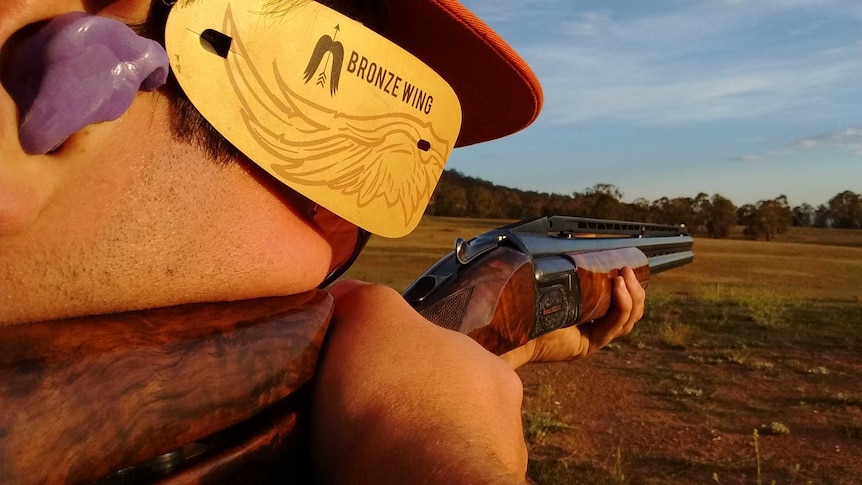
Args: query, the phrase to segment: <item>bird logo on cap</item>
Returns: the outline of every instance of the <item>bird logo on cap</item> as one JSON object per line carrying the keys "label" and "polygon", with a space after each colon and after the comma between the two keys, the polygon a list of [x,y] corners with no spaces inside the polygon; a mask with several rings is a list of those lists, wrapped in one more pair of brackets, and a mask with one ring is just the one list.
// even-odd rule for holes
{"label": "bird logo on cap", "polygon": [[306,84],[313,78],[321,63],[325,61],[324,65],[317,76],[316,84],[322,87],[325,87],[327,79],[326,73],[330,60],[332,61],[331,73],[330,90],[331,97],[335,95],[338,89],[339,80],[344,57],[344,49],[343,44],[335,39],[341,27],[337,24],[334,29],[336,33],[332,36],[326,35],[321,36],[317,43],[310,59],[304,73],[304,77]]}

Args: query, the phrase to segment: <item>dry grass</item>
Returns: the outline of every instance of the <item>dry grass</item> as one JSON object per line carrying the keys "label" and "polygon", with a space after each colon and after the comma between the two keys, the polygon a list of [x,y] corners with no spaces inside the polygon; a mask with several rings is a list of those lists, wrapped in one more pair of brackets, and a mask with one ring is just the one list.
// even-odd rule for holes
{"label": "dry grass", "polygon": [[[776,242],[824,245],[835,246],[862,247],[862,230],[846,230],[815,228],[814,227],[804,228],[791,227],[786,234],[778,235],[772,240]],[[744,240],[743,227],[739,226],[731,234],[732,239]]]}
{"label": "dry grass", "polygon": [[[559,456],[531,460],[529,476],[537,483],[638,483],[638,475],[649,483],[660,483],[665,477],[714,476],[724,483],[762,483],[764,475],[781,477],[779,483],[805,483],[818,466],[822,475],[826,465],[809,457],[789,473],[781,470],[777,463],[800,458],[786,455],[792,451],[774,451],[780,440],[803,439],[804,434],[833,432],[829,439],[844,439],[855,445],[862,437],[862,421],[858,414],[862,397],[857,385],[847,382],[846,364],[834,355],[859,355],[862,350],[862,286],[862,231],[793,229],[777,242],[695,239],[695,262],[683,268],[654,276],[649,287],[645,319],[612,355],[625,354],[641,356],[644,365],[636,368],[625,361],[625,372],[648,384],[650,401],[668,401],[667,413],[682,412],[701,420],[711,429],[763,416],[761,433],[773,432],[767,457],[755,447],[754,456],[741,461],[729,456],[716,461],[670,456],[641,456],[624,448],[607,459],[572,458],[573,451],[561,447]],[[347,276],[382,283],[402,291],[429,266],[452,249],[456,237],[469,238],[508,222],[464,219],[425,218],[414,233],[400,240],[374,239]],[[530,441],[550,449],[570,432],[569,415],[561,411],[552,392],[566,383],[551,381],[534,397],[525,397],[524,418]],[[726,383],[715,376],[719,370],[725,380],[739,376],[756,396],[756,382],[764,386],[791,380],[810,395],[743,405],[715,391]],[[808,405],[823,418],[831,416],[822,429],[808,422],[801,426],[784,415],[792,411],[810,413]],[[778,417],[793,433],[783,433],[770,416]],[[769,468],[768,473],[759,471],[761,459]],[[810,354],[827,358],[823,361],[809,359]],[[743,476],[755,479],[738,482],[734,478]],[[622,456],[627,466],[623,475]]]}
{"label": "dry grass", "polygon": [[[745,293],[753,289],[770,291],[789,299],[805,298],[862,301],[862,284],[858,281],[862,271],[862,230],[848,231],[803,228],[792,228],[782,241],[774,242],[695,238],[695,261],[683,269],[654,276],[665,291],[715,293],[720,299]],[[375,236],[347,275],[354,278],[383,283],[402,291],[431,264],[452,250],[456,237],[468,239],[511,221],[495,220],[425,217],[413,233],[403,239],[388,239]],[[840,241],[841,246],[826,244],[833,239]]]}
{"label": "dry grass", "polygon": [[[672,271],[658,276],[662,286],[683,291],[713,291],[730,295],[741,290],[768,290],[793,298],[837,299],[862,301],[862,289],[858,275],[862,274],[862,247],[850,247],[776,242],[702,239],[697,238],[694,245],[695,261],[681,271]],[[862,245],[862,231],[857,232]]]}
{"label": "dry grass", "polygon": [[523,418],[524,424],[524,431],[525,437],[530,444],[538,444],[543,442],[544,438],[550,434],[558,433],[566,430],[568,426],[559,416],[560,402],[556,400],[554,386],[550,384],[543,384],[539,388],[535,395],[531,400],[532,404],[529,410],[525,410]]}
{"label": "dry grass", "polygon": [[688,342],[694,330],[691,326],[680,323],[677,321],[666,321],[659,326],[658,331],[658,335],[662,343],[671,347],[684,348]]}

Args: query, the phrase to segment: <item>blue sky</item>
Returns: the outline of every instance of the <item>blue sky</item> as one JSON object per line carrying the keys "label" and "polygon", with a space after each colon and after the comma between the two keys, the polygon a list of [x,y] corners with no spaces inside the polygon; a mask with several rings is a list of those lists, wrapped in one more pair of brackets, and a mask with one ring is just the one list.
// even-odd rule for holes
{"label": "blue sky", "polygon": [[786,194],[791,205],[824,203],[844,189],[862,193],[862,3],[858,0],[737,0],[685,1],[461,0],[506,39],[529,63],[543,84],[545,103],[542,115],[528,130],[506,138],[454,151],[447,167],[503,185],[528,190],[569,194],[602,182],[619,186],[626,201],[720,193],[740,205]]}

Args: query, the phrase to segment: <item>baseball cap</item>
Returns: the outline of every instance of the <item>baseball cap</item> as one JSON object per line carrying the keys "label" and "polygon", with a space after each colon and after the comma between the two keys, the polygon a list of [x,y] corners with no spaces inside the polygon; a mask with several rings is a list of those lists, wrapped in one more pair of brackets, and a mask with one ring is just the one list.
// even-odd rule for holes
{"label": "baseball cap", "polygon": [[266,0],[214,0],[176,4],[166,23],[166,46],[174,74],[191,102],[210,124],[252,161],[288,187],[341,218],[372,233],[387,237],[401,237],[414,229],[423,214],[452,149],[508,135],[529,125],[538,116],[542,99],[540,84],[525,62],[483,22],[454,0],[403,0],[377,4],[384,19],[373,29],[320,3],[312,1],[276,3]]}
{"label": "baseball cap", "polygon": [[381,34],[423,61],[442,76],[452,87],[460,100],[462,109],[462,127],[455,146],[466,146],[506,136],[527,127],[538,117],[543,101],[542,89],[536,76],[524,60],[491,28],[459,2],[455,0],[390,0],[389,5],[389,18]]}

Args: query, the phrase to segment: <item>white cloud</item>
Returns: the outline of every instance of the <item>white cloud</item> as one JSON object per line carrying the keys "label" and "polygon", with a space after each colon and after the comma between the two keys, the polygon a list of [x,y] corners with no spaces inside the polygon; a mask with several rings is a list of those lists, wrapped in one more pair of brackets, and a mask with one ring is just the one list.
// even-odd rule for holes
{"label": "white cloud", "polygon": [[852,127],[839,131],[816,136],[799,140],[790,145],[790,149],[817,149],[846,151],[856,156],[862,157],[862,127]]}
{"label": "white cloud", "polygon": [[[529,0],[506,1],[470,0],[464,2],[508,38],[534,68],[543,84],[546,102],[542,123],[579,123],[594,120],[621,121],[642,124],[666,124],[750,118],[758,116],[818,116],[825,113],[862,107],[862,58],[859,54],[859,34],[852,42],[828,36],[832,21],[858,18],[859,0],[832,1],[827,9],[821,0],[706,2],[662,10],[646,2],[637,8],[590,10],[579,9],[577,2]],[[800,31],[793,34],[786,23]]]}
{"label": "white cloud", "polygon": [[[858,0],[720,0],[716,2],[687,2],[652,0],[629,2],[579,2],[568,0],[462,0],[515,47],[536,71],[545,89],[545,109],[535,126],[513,137],[475,148],[471,163],[486,163],[486,175],[496,181],[563,193],[589,184],[582,181],[611,182],[629,192],[636,186],[640,196],[683,195],[692,187],[751,202],[784,193],[795,200],[822,201],[862,179],[862,139],[862,3]],[[524,171],[524,160],[541,160],[556,170]],[[732,158],[749,164],[719,163]],[[501,181],[502,173],[510,173],[512,182]]]}
{"label": "white cloud", "polygon": [[576,36],[594,36],[605,33],[611,32],[615,27],[615,23],[607,11],[588,11],[576,15],[572,18],[561,23],[561,30]]}
{"label": "white cloud", "polygon": [[552,12],[566,9],[565,0],[508,0],[504,2],[492,0],[462,0],[463,4],[471,11],[484,21],[496,29],[502,25],[511,22],[522,22],[526,19],[537,16],[543,16]]}
{"label": "white cloud", "polygon": [[838,151],[845,152],[857,157],[862,157],[862,126],[858,127],[851,127],[841,130],[800,139],[792,142],[777,150],[771,150],[760,153],[743,155],[731,158],[731,161],[750,162],[759,162],[783,156],[787,156],[804,151],[818,150],[827,151]]}

